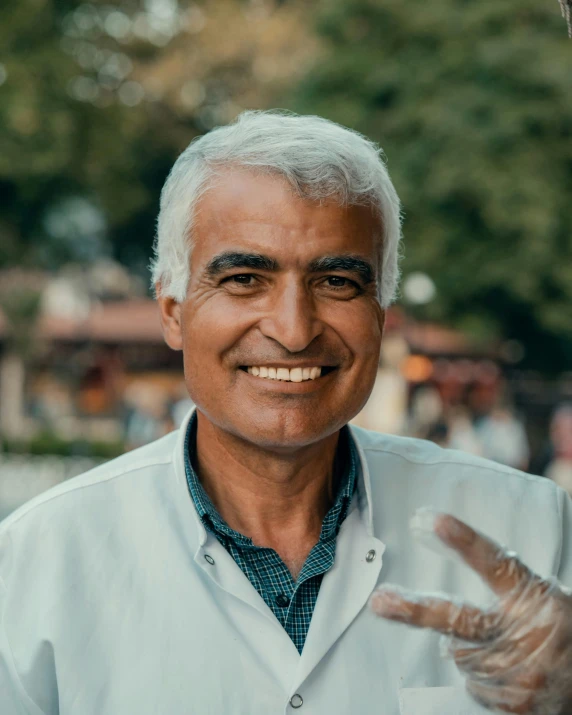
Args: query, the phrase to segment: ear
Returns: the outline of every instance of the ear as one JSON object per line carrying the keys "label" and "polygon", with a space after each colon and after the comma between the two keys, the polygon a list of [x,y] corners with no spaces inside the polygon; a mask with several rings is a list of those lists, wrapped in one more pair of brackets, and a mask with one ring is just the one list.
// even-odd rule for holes
{"label": "ear", "polygon": [[155,286],[160,313],[160,317],[163,334],[165,341],[170,348],[177,351],[183,349],[183,340],[181,324],[181,304],[177,302],[174,298],[162,295],[160,282],[157,282]]}

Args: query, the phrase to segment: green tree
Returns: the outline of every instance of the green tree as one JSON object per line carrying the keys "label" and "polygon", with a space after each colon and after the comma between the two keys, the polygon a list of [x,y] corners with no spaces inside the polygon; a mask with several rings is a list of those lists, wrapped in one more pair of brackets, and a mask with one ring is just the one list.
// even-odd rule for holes
{"label": "green tree", "polygon": [[[306,68],[306,59],[313,57],[315,44],[305,26],[302,1],[284,3],[271,0],[124,0],[120,4],[101,0],[22,0],[0,4],[0,44],[3,48],[0,69],[0,267],[22,264],[56,267],[66,260],[89,260],[95,250],[109,252],[131,267],[145,271],[152,242],[160,189],[174,159],[194,136],[231,119],[244,108],[269,106],[273,97]],[[99,212],[106,226],[93,235],[93,212]]]}
{"label": "green tree", "polygon": [[528,364],[548,369],[571,369],[572,353],[572,51],[556,0],[408,0],[325,0],[318,4],[316,28],[324,46],[321,54],[297,89],[292,102],[295,109],[321,114],[362,131],[380,142],[389,160],[389,169],[404,203],[405,257],[402,266],[405,274],[419,270],[428,273],[437,285],[437,297],[419,314],[526,342]]}

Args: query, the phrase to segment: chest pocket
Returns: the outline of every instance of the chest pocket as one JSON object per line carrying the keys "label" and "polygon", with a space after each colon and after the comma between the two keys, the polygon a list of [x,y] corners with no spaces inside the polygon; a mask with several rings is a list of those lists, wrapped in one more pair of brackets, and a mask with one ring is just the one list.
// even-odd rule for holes
{"label": "chest pocket", "polygon": [[403,688],[399,692],[400,715],[482,715],[491,712],[474,702],[463,687],[429,687],[427,688]]}

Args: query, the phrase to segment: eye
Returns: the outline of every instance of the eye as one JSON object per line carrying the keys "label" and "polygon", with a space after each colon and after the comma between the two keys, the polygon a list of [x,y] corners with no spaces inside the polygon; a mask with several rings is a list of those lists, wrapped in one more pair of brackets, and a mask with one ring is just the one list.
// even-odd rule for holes
{"label": "eye", "polygon": [[263,285],[263,280],[255,274],[247,273],[235,273],[222,278],[219,284],[221,288],[234,295],[248,295],[257,294],[259,290]]}
{"label": "eye", "polygon": [[229,282],[237,284],[243,286],[252,286],[255,277],[251,274],[237,274],[226,278],[224,282]]}
{"label": "eye", "polygon": [[327,288],[339,291],[347,291],[349,290],[356,291],[360,289],[360,287],[356,282],[345,277],[339,276],[328,276],[323,280],[323,285]]}
{"label": "eye", "polygon": [[332,298],[336,298],[342,300],[348,300],[358,296],[363,292],[362,287],[355,281],[343,276],[335,275],[329,275],[319,279],[318,286],[323,295]]}
{"label": "eye", "polygon": [[331,276],[326,279],[329,286],[333,287],[338,288],[346,287],[350,282],[348,279],[338,276]]}

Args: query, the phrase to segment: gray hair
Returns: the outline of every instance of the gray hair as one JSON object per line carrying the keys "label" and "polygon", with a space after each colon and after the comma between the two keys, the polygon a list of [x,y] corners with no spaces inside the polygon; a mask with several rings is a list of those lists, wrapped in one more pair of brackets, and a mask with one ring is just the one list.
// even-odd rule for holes
{"label": "gray hair", "polygon": [[380,217],[382,245],[378,268],[378,296],[382,307],[388,307],[394,299],[399,277],[398,257],[401,234],[400,202],[385,165],[381,149],[359,133],[317,116],[300,116],[290,112],[274,111],[245,111],[231,124],[221,127],[193,140],[175,162],[162,190],[154,249],[155,257],[151,263],[153,285],[160,281],[160,293],[182,303],[185,298],[189,279],[194,211],[201,196],[211,187],[218,172],[228,166],[245,168],[285,178],[299,196],[312,200],[333,198],[343,205],[369,205]]}

